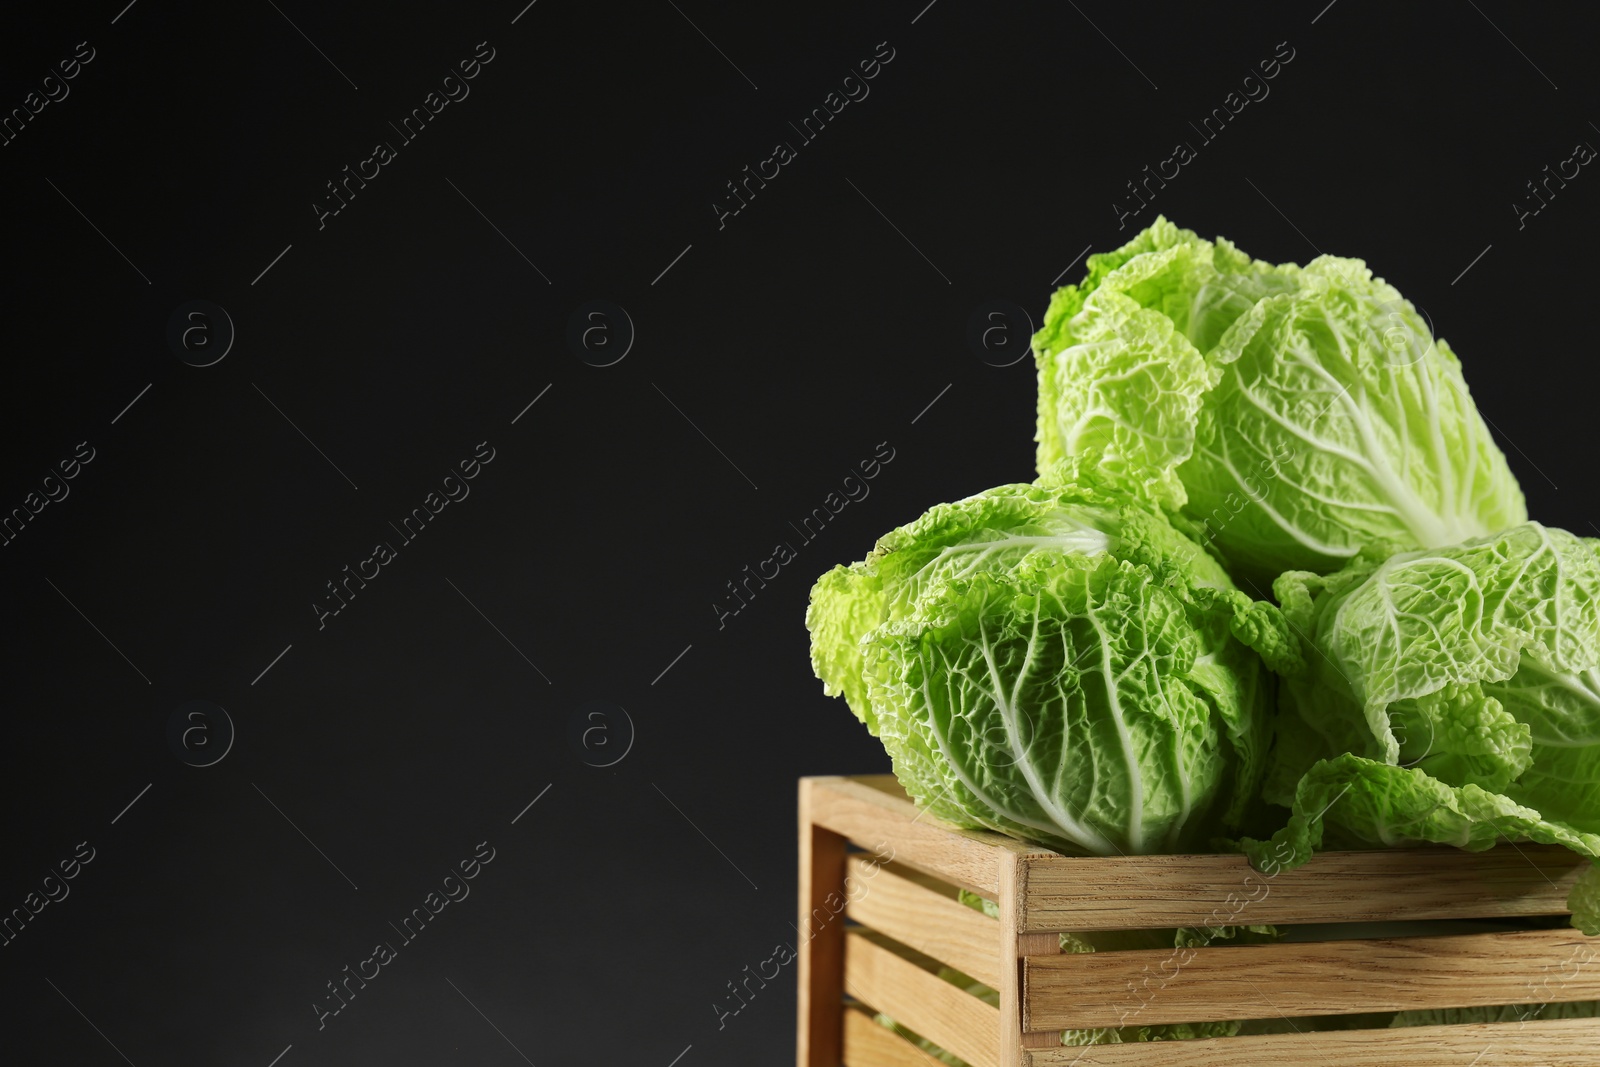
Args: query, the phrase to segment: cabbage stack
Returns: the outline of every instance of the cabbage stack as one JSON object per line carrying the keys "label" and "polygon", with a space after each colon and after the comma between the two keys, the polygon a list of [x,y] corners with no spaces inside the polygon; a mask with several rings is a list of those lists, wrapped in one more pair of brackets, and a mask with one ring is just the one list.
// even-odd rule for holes
{"label": "cabbage stack", "polygon": [[[1320,848],[1446,843],[1476,851],[1505,840],[1551,843],[1600,858],[1600,542],[1529,521],[1523,493],[1470,393],[1458,358],[1421,311],[1359,260],[1323,255],[1304,265],[1267,263],[1160,219],[1121,248],[1089,257],[1085,279],[1056,291],[1034,344],[1038,381],[1037,480],[942,505],[884,537],[864,561],[826,573],[814,588],[808,618],[816,673],[883,742],[907,791],[921,806],[958,825],[983,826],[1080,854],[1114,854],[1233,847],[1294,866]],[[1570,896],[1575,926],[1600,935],[1600,877],[1591,865]]]}

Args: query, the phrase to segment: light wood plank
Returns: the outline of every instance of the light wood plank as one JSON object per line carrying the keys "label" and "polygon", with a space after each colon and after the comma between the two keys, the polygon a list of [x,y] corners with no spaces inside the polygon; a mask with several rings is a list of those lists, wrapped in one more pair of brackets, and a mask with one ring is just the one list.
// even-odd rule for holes
{"label": "light wood plank", "polygon": [[1000,925],[1004,933],[1001,948],[1002,959],[1006,961],[998,988],[1000,993],[1000,1058],[1002,1067],[1020,1067],[1026,1049],[1059,1045],[1060,1036],[1054,1032],[1027,1033],[1022,1025],[1024,993],[1020,958],[1059,952],[1059,936],[1054,933],[1019,933],[1019,902],[1026,898],[1028,869],[1023,856],[1013,855],[1002,865],[1000,894],[998,899]]}
{"label": "light wood plank", "polygon": [[887,947],[871,933],[856,928],[846,934],[844,977],[845,991],[874,1010],[887,1014],[896,1021],[976,1067],[1001,1067],[999,1056],[1000,1013],[996,1008],[939,977],[920,964]]}
{"label": "light wood plank", "polygon": [[1025,931],[1105,930],[1244,923],[1294,924],[1298,923],[1481,918],[1565,914],[1567,893],[1586,860],[1558,847],[1523,845],[1472,853],[1450,848],[1322,853],[1300,868],[1270,875],[1253,870],[1243,855],[1163,855],[1083,858],[1054,855],[1028,857],[1027,894],[1019,927]]}
{"label": "light wood plank", "polygon": [[851,919],[903,943],[996,989],[1000,984],[1001,927],[995,920],[957,901],[955,888],[896,864],[879,864],[874,857],[859,854],[850,856],[847,862],[846,896],[851,899],[846,912]]}
{"label": "light wood plank", "polygon": [[1600,1020],[1554,1020],[1316,1033],[1250,1036],[1185,1041],[1058,1048],[1028,1053],[1023,1067],[1333,1067],[1600,1067]]}
{"label": "light wood plank", "polygon": [[799,929],[796,1067],[839,1067],[842,1054],[842,1019],[845,922],[829,908],[829,897],[842,902],[847,846],[845,838],[816,825],[813,820],[815,792],[809,779],[801,779],[799,790]]}
{"label": "light wood plank", "polygon": [[844,1009],[844,1067],[947,1067],[943,1062],[876,1021],[872,1013],[857,1006],[849,1006]]}
{"label": "light wood plank", "polygon": [[1600,999],[1600,943],[1570,929],[1448,936],[1209,947],[1190,950],[1149,950],[1032,957],[1023,960],[1024,1001],[1023,1030],[1033,1030],[1282,1017]]}
{"label": "light wood plank", "polygon": [[940,879],[997,899],[1001,857],[1008,855],[1057,856],[1054,852],[992,832],[956,829],[927,814],[918,811],[890,776],[864,776],[860,778],[824,777],[804,779],[812,784],[814,821],[869,851],[892,850],[889,859],[917,868]]}
{"label": "light wood plank", "polygon": [[1015,1017],[1017,1021],[1015,1028],[1020,1034],[1019,1048],[1048,1048],[1060,1044],[1060,1035],[1058,1031],[1024,1032],[1021,1027],[1021,998],[1020,957],[1055,954],[1060,952],[1059,937],[1054,933],[1026,933],[1016,935],[1016,953],[1019,958],[1018,976],[1018,1007]]}

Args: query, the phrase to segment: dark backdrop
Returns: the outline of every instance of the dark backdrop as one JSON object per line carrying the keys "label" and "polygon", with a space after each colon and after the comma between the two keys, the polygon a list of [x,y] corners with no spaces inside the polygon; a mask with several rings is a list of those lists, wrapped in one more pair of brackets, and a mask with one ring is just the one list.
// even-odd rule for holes
{"label": "dark backdrop", "polygon": [[[219,5],[112,0],[9,11],[0,41],[0,108],[19,108],[0,153],[6,237],[3,509],[23,508],[0,554],[6,611],[2,913],[19,909],[0,952],[7,1058],[80,1064],[328,1064],[782,1064],[792,1057],[793,968],[731,1015],[726,985],[792,937],[796,776],[886,770],[882,750],[810,674],[802,612],[812,579],[934,503],[1031,476],[1034,386],[1017,319],[979,357],[966,334],[980,304],[1010,300],[1037,322],[1056,279],[1079,277],[1083,250],[1114,248],[1157,213],[1273,260],[1359,254],[1414,300],[1455,347],[1539,519],[1593,534],[1590,373],[1600,179],[1582,170],[1536,216],[1525,183],[1599,141],[1591,14],[1502,4],[1034,5],[915,0],[885,5],[523,2],[325,7],[296,0]],[[874,480],[807,542],[794,529],[864,460],[887,454]],[[1181,140],[1197,154],[1143,209],[1127,190]],[[796,556],[740,602],[728,593],[782,541]],[[779,171],[736,215],[726,185],[747,166]],[[1210,143],[1192,126],[1247,87],[1255,96]],[[336,1016],[328,985],[347,967],[379,972]],[[396,127],[434,91],[466,97],[445,103],[409,144]],[[846,89],[855,96],[808,142],[796,126]],[[338,207],[326,186],[347,166],[376,175]],[[568,338],[573,311],[596,299],[595,333]],[[410,942],[400,920],[455,895]],[[430,502],[440,509],[408,543],[400,520]],[[344,567],[377,576],[333,600]],[[465,84],[444,77],[476,53],[489,58]],[[1278,55],[1270,82],[1243,81]]]}

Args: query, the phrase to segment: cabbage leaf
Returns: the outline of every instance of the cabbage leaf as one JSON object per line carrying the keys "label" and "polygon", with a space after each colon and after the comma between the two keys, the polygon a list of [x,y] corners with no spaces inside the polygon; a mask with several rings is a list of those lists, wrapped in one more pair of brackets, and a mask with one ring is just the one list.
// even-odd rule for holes
{"label": "cabbage leaf", "polygon": [[1034,344],[1038,373],[1038,470],[1046,481],[1066,458],[1094,453],[1164,507],[1182,512],[1223,555],[1235,575],[1264,583],[1283,570],[1334,571],[1366,547],[1442,547],[1524,522],[1524,496],[1468,392],[1458,359],[1420,311],[1358,260],[1323,255],[1304,267],[1255,262],[1223,239],[1211,243],[1160,219],[1121,250],[1090,259],[1088,279],[1056,292]]}
{"label": "cabbage leaf", "polygon": [[[1266,799],[1292,808],[1293,816],[1273,840],[1290,845],[1297,863],[1326,842],[1357,847],[1444,843],[1478,851],[1506,838],[1561,845],[1592,859],[1600,855],[1600,566],[1594,541],[1532,522],[1445,549],[1404,552],[1383,560],[1367,555],[1331,576],[1288,571],[1274,584],[1287,624],[1306,644],[1302,668],[1289,671],[1282,685]],[[1600,893],[1587,881],[1568,900],[1579,926],[1600,925]],[[1252,844],[1258,861],[1267,855],[1262,843]]]}
{"label": "cabbage leaf", "polygon": [[1106,854],[1165,851],[1200,845],[1239,822],[1256,795],[1264,763],[1268,682],[1258,651],[1283,668],[1298,664],[1299,647],[1273,611],[1234,588],[1220,565],[1161,516],[1107,482],[1067,486],[1004,486],[932,511],[884,537],[865,561],[825,574],[814,587],[809,615],[815,669],[830,694],[841,694],[887,749],[903,787],[922,807],[959,826],[986,827],[1076,853]]}

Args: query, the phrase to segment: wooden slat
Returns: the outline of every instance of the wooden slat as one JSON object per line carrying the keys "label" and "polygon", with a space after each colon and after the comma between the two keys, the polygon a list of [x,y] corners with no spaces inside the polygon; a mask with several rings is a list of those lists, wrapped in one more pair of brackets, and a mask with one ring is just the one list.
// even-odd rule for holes
{"label": "wooden slat", "polygon": [[1332,1067],[1600,1067],[1600,1020],[1581,1019],[1440,1026],[1258,1036],[1060,1048],[1025,1053],[1024,1067]]}
{"label": "wooden slat", "polygon": [[1150,950],[1030,957],[1023,960],[1023,1030],[1035,1030],[1282,1017],[1600,999],[1600,944],[1571,929],[1444,936],[1210,947],[1185,951]]}
{"label": "wooden slat", "polygon": [[872,1013],[857,1006],[846,1006],[843,1026],[844,1046],[843,1067],[946,1067],[943,1062],[876,1021]]}
{"label": "wooden slat", "polygon": [[903,943],[996,989],[1000,984],[1001,926],[993,919],[957,901],[955,889],[896,864],[878,864],[873,857],[852,854],[847,861],[846,897],[852,898],[846,913],[851,919]]}
{"label": "wooden slat", "polygon": [[844,976],[845,991],[871,1008],[889,1015],[897,1022],[976,1067],[1000,1067],[999,1051],[1000,1011],[895,952],[860,929],[850,929],[846,936]]}
{"label": "wooden slat", "polygon": [[1449,848],[1322,853],[1301,867],[1272,876],[1253,870],[1243,855],[1165,855],[1082,858],[1053,855],[1028,857],[1027,895],[1021,919],[1023,931],[1103,930],[1247,923],[1290,924],[1300,923],[1481,918],[1565,914],[1567,892],[1586,860],[1556,846],[1522,845],[1472,853]]}
{"label": "wooden slat", "polygon": [[1000,1059],[1003,1067],[1019,1067],[1025,1049],[1059,1045],[1059,1034],[1052,1032],[1026,1033],[1022,1024],[1024,991],[1020,960],[1029,956],[1042,956],[1050,952],[1059,952],[1059,935],[1052,933],[1019,933],[1019,902],[1026,897],[1028,868],[1022,856],[1011,856],[1001,869],[1001,890],[998,901],[1000,926],[1004,932],[1001,951],[1005,963],[1000,984]]}
{"label": "wooden slat", "polygon": [[993,832],[956,829],[920,812],[895,786],[891,775],[857,779],[838,777],[807,778],[812,790],[812,818],[827,829],[844,836],[862,848],[873,850],[892,841],[892,860],[915,867],[945,881],[992,898],[997,898],[1001,857],[1008,855],[1057,856],[1052,852]]}
{"label": "wooden slat", "polygon": [[[844,935],[845,922],[828,907],[829,896],[840,902],[843,898],[847,842],[843,837],[815,825],[812,818],[815,794],[808,779],[801,779],[799,793],[799,945],[797,964],[798,994],[796,1056],[797,1067],[837,1067],[841,1063]],[[814,919],[818,908],[825,920]]]}

